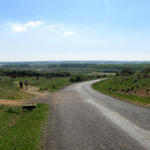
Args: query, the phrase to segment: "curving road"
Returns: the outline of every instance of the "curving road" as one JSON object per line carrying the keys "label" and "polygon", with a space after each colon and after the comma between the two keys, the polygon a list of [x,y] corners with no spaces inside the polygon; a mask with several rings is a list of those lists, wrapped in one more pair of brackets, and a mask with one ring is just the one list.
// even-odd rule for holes
{"label": "curving road", "polygon": [[44,140],[44,149],[47,150],[150,150],[150,109],[142,107],[132,104],[117,100],[109,96],[104,95],[95,91],[90,87],[93,83],[98,81],[90,81],[72,85],[65,88],[53,94],[47,99],[51,109],[46,130]]}

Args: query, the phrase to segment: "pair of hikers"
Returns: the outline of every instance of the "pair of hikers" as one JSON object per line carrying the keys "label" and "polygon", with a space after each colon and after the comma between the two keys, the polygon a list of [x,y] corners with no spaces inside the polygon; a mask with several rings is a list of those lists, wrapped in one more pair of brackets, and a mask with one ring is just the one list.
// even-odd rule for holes
{"label": "pair of hikers", "polygon": [[27,91],[28,87],[28,81],[27,79],[24,83],[21,81],[19,81],[19,86],[21,90],[23,89],[23,85],[25,85]]}

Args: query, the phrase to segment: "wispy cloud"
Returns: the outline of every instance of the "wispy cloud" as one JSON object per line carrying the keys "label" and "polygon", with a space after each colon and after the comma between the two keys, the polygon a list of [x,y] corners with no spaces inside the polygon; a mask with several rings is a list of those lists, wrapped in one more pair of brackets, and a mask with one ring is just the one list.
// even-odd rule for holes
{"label": "wispy cloud", "polygon": [[52,29],[56,28],[56,25],[50,25],[49,28]]}
{"label": "wispy cloud", "polygon": [[[30,29],[41,25],[44,24],[44,22],[40,21],[31,21],[24,23],[25,24],[19,22],[17,23],[12,23],[10,24],[13,31],[16,32],[24,32],[29,30]],[[76,34],[75,32],[71,31],[67,31],[68,29],[61,25],[52,25],[54,24],[50,25],[46,25],[48,24],[46,23],[45,22],[46,27],[48,27],[50,29],[55,29],[56,32],[60,32],[60,34],[64,34],[65,37],[70,36],[72,36]],[[44,27],[43,30],[44,32]]]}
{"label": "wispy cloud", "polygon": [[45,23],[41,21],[30,21],[24,24],[18,23],[12,23],[11,26],[12,30],[16,32],[21,32],[28,31],[29,27],[30,28],[36,27]]}
{"label": "wispy cloud", "polygon": [[66,31],[65,33],[64,31],[64,36],[71,36],[77,34],[71,31]]}

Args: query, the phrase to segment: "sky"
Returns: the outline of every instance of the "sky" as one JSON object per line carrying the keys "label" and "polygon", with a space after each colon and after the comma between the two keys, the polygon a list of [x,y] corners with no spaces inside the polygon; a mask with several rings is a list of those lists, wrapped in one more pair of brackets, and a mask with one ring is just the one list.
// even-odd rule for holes
{"label": "sky", "polygon": [[145,61],[150,60],[150,0],[0,0],[0,61],[24,61],[59,60],[132,60]]}

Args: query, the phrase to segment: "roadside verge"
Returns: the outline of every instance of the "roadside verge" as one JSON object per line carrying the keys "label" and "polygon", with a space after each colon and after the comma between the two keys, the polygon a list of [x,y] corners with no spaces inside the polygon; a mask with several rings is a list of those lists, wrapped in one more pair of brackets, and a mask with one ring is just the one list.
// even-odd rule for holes
{"label": "roadside verge", "polygon": [[117,99],[131,103],[141,106],[150,108],[150,100],[148,100],[148,98],[143,97],[139,97],[135,95],[129,95],[129,94],[127,95],[119,93],[118,94],[115,90],[114,92],[109,90],[106,90],[105,87],[105,82],[109,79],[105,79],[107,80],[104,80],[94,83],[91,87],[95,90],[106,95],[108,95]]}

